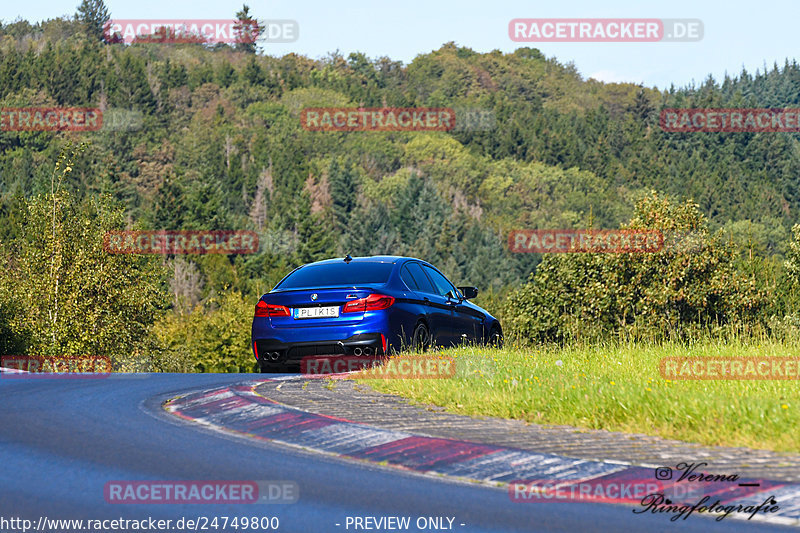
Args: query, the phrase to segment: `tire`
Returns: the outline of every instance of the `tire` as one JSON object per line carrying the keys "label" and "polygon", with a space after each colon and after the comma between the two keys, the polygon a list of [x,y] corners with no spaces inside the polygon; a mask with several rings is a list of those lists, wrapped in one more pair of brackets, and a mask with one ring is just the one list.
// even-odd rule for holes
{"label": "tire", "polygon": [[503,348],[503,334],[501,329],[499,325],[495,323],[492,326],[489,333],[486,344],[489,346],[497,348]]}
{"label": "tire", "polygon": [[424,323],[420,322],[416,326],[413,333],[411,346],[413,351],[418,352],[424,352],[430,347],[431,341],[430,333],[427,327]]}

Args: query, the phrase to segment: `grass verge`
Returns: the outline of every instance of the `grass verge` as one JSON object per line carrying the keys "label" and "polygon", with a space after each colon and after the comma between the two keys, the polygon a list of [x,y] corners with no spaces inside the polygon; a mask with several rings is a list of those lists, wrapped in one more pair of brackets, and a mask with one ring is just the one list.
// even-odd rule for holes
{"label": "grass verge", "polygon": [[435,404],[455,413],[519,419],[536,423],[647,434],[710,445],[739,446],[789,452],[800,452],[800,383],[796,380],[671,380],[662,378],[658,364],[663,357],[749,357],[800,356],[800,347],[777,342],[716,341],[708,340],[687,346],[673,343],[651,344],[600,344],[591,346],[508,348],[463,347],[434,352],[433,357],[454,358],[456,375],[447,379],[358,379],[378,391],[401,395],[421,404]]}

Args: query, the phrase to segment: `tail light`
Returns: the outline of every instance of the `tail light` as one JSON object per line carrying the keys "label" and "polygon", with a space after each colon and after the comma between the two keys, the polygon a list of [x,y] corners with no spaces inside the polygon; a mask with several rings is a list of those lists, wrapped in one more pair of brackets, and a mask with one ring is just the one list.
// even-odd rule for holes
{"label": "tail light", "polygon": [[378,294],[372,294],[367,297],[347,302],[342,309],[342,313],[374,311],[386,309],[393,305],[395,299],[394,297]]}
{"label": "tail light", "polygon": [[273,304],[268,304],[261,299],[256,305],[255,310],[255,317],[271,317],[290,316],[289,310],[286,306]]}

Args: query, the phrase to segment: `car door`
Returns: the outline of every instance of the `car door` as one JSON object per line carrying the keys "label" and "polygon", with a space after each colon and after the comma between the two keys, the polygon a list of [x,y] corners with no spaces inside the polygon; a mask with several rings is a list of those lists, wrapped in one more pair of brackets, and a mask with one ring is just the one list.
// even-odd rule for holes
{"label": "car door", "polygon": [[472,342],[483,342],[485,335],[484,328],[485,314],[474,307],[462,296],[454,307],[454,320],[453,327],[458,335],[466,335],[468,340]]}
{"label": "car door", "polygon": [[457,345],[464,341],[477,341],[482,333],[482,314],[471,307],[463,297],[458,289],[442,274],[437,270],[426,265],[422,265],[423,269],[429,275],[439,294],[443,295],[450,310],[450,320],[451,342]]}
{"label": "car door", "polygon": [[451,344],[453,340],[452,325],[451,326],[453,313],[452,306],[448,303],[448,299],[439,293],[439,289],[435,286],[431,279],[422,269],[422,264],[415,262],[408,262],[404,266],[418,288],[417,292],[421,298],[426,308],[428,323],[436,344],[445,345]]}

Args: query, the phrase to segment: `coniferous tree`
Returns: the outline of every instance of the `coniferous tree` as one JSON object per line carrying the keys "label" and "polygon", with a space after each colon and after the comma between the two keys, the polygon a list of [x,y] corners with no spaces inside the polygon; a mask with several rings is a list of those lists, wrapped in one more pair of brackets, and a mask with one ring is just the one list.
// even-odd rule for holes
{"label": "coniferous tree", "polygon": [[151,216],[152,220],[152,225],[155,229],[162,230],[174,230],[181,229],[185,221],[185,214],[186,210],[184,188],[180,182],[174,179],[167,178],[161,186],[156,196],[155,205]]}
{"label": "coniferous tree", "polygon": [[105,37],[106,24],[110,21],[110,15],[106,6],[103,0],[82,0],[81,4],[77,7],[76,19],[83,23],[89,36],[98,41],[103,41]]}
{"label": "coniferous tree", "polygon": [[118,72],[119,80],[112,102],[117,106],[128,109],[133,108],[150,115],[156,108],[156,101],[151,88],[148,82],[144,60],[125,51],[120,59]]}
{"label": "coniferous tree", "polygon": [[356,206],[357,180],[357,176],[351,162],[347,161],[343,166],[334,158],[329,168],[329,177],[330,191],[332,198],[332,207],[334,218],[334,223],[337,229],[344,230],[350,223],[350,214]]}
{"label": "coniferous tree", "polygon": [[262,85],[266,79],[264,72],[258,63],[255,57],[250,57],[242,73],[243,79],[248,83],[255,86]]}
{"label": "coniferous tree", "polygon": [[294,255],[297,264],[304,264],[329,258],[334,254],[334,239],[331,229],[330,223],[324,220],[320,213],[311,214],[311,204],[308,192],[303,190],[296,202],[295,216],[298,245]]}
{"label": "coniferous tree", "polygon": [[241,10],[236,13],[236,23],[233,28],[238,33],[237,41],[235,45],[235,50],[246,52],[254,55],[256,51],[256,41],[264,30],[261,24],[249,14],[249,6],[244,4]]}
{"label": "coniferous tree", "polygon": [[358,220],[358,224],[347,224],[345,233],[341,236],[339,253],[344,254],[348,253],[354,256],[383,255],[395,255],[400,253],[398,248],[401,244],[396,230],[391,225],[387,208],[382,202],[369,202],[353,211],[353,219]]}
{"label": "coniferous tree", "polygon": [[216,70],[215,77],[216,82],[222,87],[227,87],[231,85],[236,79],[236,72],[232,65],[227,61],[223,61]]}

